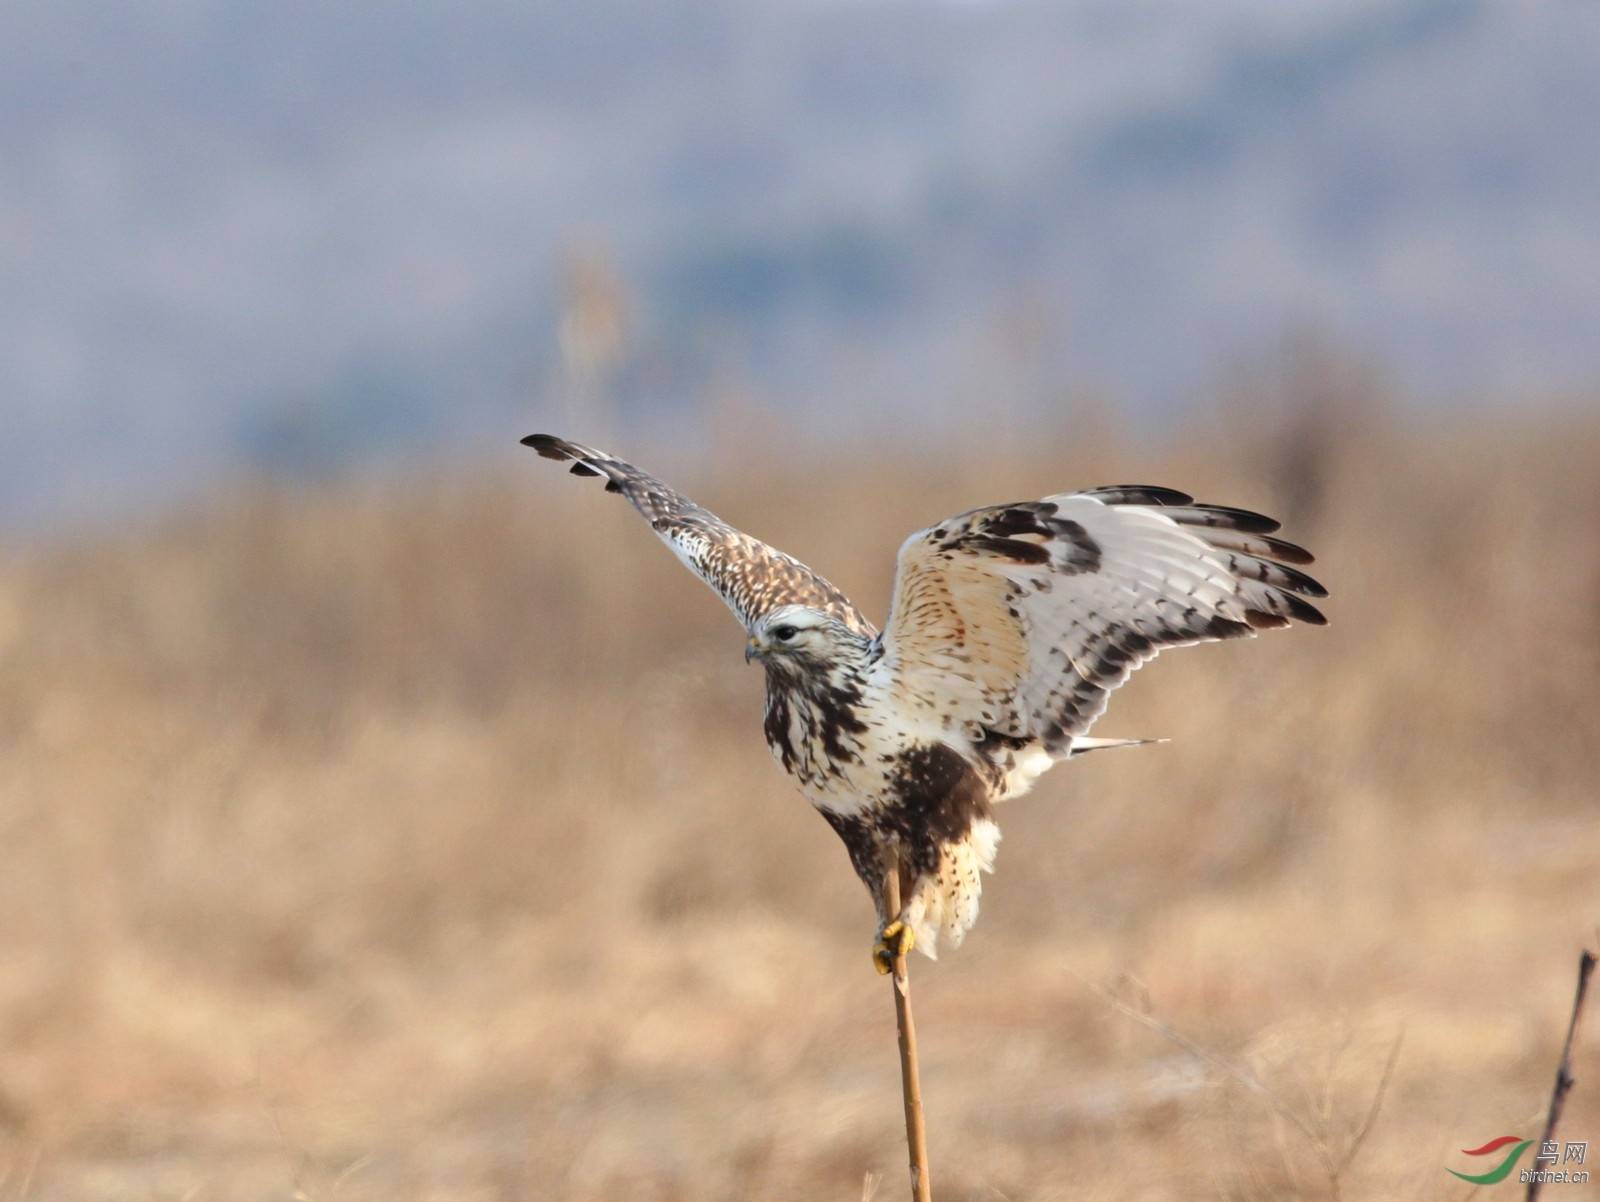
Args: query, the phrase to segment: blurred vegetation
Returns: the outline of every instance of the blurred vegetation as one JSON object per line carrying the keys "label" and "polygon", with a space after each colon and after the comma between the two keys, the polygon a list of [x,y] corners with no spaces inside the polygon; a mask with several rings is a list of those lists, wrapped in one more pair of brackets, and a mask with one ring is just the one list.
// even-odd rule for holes
{"label": "blurred vegetation", "polygon": [[[760,737],[760,682],[726,613],[614,498],[529,456],[518,471],[240,489],[147,528],[0,557],[0,912],[6,916],[0,995],[0,1198],[519,1199],[857,1198],[867,1169],[896,1197],[902,1160],[891,1002],[867,963],[871,912],[839,846],[769,761]],[[1172,744],[1062,767],[1001,815],[1006,838],[968,946],[916,972],[936,1184],[942,1198],[1451,1198],[1453,1150],[1533,1125],[1549,1086],[1579,944],[1595,933],[1600,693],[1600,421],[1411,422],[1392,415],[1372,374],[1302,355],[1237,380],[1237,394],[1160,447],[1134,440],[1102,413],[1078,437],[972,434],[957,452],[902,455],[883,445],[791,459],[774,416],[734,412],[715,463],[615,445],[739,524],[814,564],[880,617],[903,534],[970,505],[1119,480],[1161,483],[1288,517],[1286,535],[1316,550],[1334,625],[1166,656],[1119,695],[1098,733],[1171,736]],[[1335,1145],[1360,1123],[1397,1032],[1407,1032],[1381,1116],[1342,1180],[1330,1184],[1307,1140],[1260,1097],[1109,1007],[1084,982],[1100,983],[1255,1074]],[[1580,1084],[1566,1119],[1573,1139],[1600,1130],[1600,1095]],[[1592,1040],[1579,1052],[1579,1081],[1600,1079]]]}
{"label": "blurred vegetation", "polygon": [[[0,532],[117,516],[125,505],[190,500],[235,469],[326,475],[381,455],[480,445],[516,422],[530,392],[591,354],[622,409],[642,419],[693,413],[735,373],[778,404],[849,422],[869,408],[915,423],[958,424],[991,316],[1029,297],[1056,310],[1050,345],[1068,368],[1153,422],[1182,409],[1222,354],[1258,352],[1288,321],[1315,320],[1384,355],[1418,409],[1488,394],[1509,403],[1578,391],[1599,375],[1600,155],[1583,153],[1600,100],[1600,26],[1589,3],[1486,3],[1482,0],[1077,2],[1053,0],[589,0],[585,3],[135,0],[107,20],[105,0],[57,0],[0,10],[0,398]],[[601,255],[630,293],[630,322],[594,341],[556,333],[577,250]]]}

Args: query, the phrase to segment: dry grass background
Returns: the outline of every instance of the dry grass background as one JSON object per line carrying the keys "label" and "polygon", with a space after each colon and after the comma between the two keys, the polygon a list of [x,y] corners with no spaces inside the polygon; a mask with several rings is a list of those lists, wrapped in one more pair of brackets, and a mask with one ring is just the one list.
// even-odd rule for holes
{"label": "dry grass background", "polygon": [[[760,681],[728,616],[615,499],[513,447],[495,470],[238,494],[139,530],[0,558],[0,1199],[859,1199],[869,1170],[881,1200],[904,1191],[891,997],[867,964],[871,913],[839,846],[771,764],[760,738]],[[1577,953],[1600,921],[1600,424],[1589,418],[1413,425],[1371,407],[1338,420],[1212,420],[1155,449],[1115,432],[897,461],[863,448],[843,467],[723,452],[720,470],[620,445],[732,519],[809,560],[881,616],[896,545],[908,530],[970,505],[1096,483],[1143,479],[1279,514],[1318,555],[1334,625],[1163,658],[1120,694],[1100,733],[1171,736],[1172,744],[1060,768],[1002,816],[1006,837],[973,939],[937,965],[914,964],[937,1197],[988,1202],[1081,1198],[1467,1198],[1474,1190],[1443,1172],[1455,1149],[1538,1127],[1563,1030]],[[1273,1102],[1118,1011],[1092,985],[1148,1011],[1271,1087]],[[1584,1043],[1564,1135],[1600,1140],[1600,1055]],[[1351,1164],[1329,1176],[1367,1111],[1399,1032],[1405,1031],[1381,1113]]]}

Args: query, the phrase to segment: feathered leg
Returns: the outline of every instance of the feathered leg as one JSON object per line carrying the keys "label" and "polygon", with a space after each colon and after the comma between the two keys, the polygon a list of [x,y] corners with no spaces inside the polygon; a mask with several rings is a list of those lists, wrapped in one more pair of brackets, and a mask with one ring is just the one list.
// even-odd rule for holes
{"label": "feathered leg", "polygon": [[[950,946],[957,946],[978,916],[981,873],[991,871],[1000,832],[991,819],[979,816],[957,838],[939,839],[926,823],[907,822],[904,811],[884,810],[847,815],[821,810],[847,847],[852,864],[873,899],[878,922],[871,953],[874,965],[880,973],[890,972],[895,956],[916,948],[936,959],[941,934]],[[890,849],[899,868],[899,911],[890,914],[885,874]]]}
{"label": "feathered leg", "polygon": [[[892,826],[881,821],[881,817],[864,814],[844,815],[819,807],[819,811],[844,842],[856,873],[870,891],[878,921],[878,932],[872,948],[873,963],[881,975],[890,972],[896,955],[908,952],[914,947],[916,919],[926,902],[917,905],[919,873],[915,866],[919,860],[927,861],[930,848],[905,848]],[[898,897],[905,900],[898,913],[890,915],[886,873],[889,863],[898,864]],[[888,853],[892,848],[897,854],[891,858]],[[915,905],[917,915],[909,913]]]}

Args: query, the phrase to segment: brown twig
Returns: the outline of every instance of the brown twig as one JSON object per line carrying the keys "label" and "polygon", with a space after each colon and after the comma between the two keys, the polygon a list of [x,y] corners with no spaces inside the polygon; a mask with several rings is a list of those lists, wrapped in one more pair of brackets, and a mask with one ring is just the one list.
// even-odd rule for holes
{"label": "brown twig", "polygon": [[[1556,1075],[1545,1126],[1540,1139],[1540,1147],[1553,1140],[1567,1096],[1576,1081],[1571,1072],[1571,1059],[1585,1001],[1589,979],[1596,965],[1596,955],[1585,949],[1580,956],[1577,986],[1568,1029]],[[1535,1175],[1529,1184],[1526,1196],[1527,1202],[1536,1202],[1543,1182]]]}
{"label": "brown twig", "polygon": [[[891,977],[894,989],[906,1132],[913,1202],[931,1202],[931,1187],[916,1038],[911,1005],[907,960],[904,951],[896,956]],[[885,882],[886,908],[891,921],[901,913],[899,851],[891,846],[885,854]]]}

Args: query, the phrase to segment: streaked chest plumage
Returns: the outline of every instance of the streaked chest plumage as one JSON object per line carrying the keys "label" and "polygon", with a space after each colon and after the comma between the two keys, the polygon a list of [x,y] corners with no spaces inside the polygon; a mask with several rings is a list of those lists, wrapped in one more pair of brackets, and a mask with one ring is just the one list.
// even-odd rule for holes
{"label": "streaked chest plumage", "polygon": [[846,814],[881,803],[887,778],[883,768],[910,744],[907,732],[899,729],[864,675],[842,670],[817,679],[769,679],[764,727],[769,750],[814,806]]}
{"label": "streaked chest plumage", "polygon": [[889,676],[863,664],[858,670],[839,670],[816,680],[768,679],[764,732],[772,754],[815,807],[840,815],[895,806],[902,803],[908,765],[920,750],[944,744],[971,765],[991,798],[998,801],[1025,792],[1050,759],[1027,741],[973,733],[948,721],[935,705],[907,705]]}

